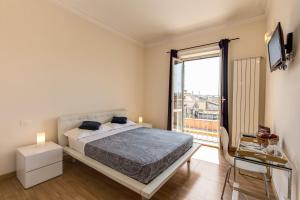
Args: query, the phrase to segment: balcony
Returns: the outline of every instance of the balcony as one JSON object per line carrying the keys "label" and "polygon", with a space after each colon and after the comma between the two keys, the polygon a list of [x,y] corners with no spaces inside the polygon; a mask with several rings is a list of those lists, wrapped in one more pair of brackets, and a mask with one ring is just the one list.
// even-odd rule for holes
{"label": "balcony", "polygon": [[202,119],[188,118],[184,118],[184,132],[193,135],[194,139],[198,140],[205,143],[212,144],[213,146],[218,145],[219,141],[219,120],[217,119]]}

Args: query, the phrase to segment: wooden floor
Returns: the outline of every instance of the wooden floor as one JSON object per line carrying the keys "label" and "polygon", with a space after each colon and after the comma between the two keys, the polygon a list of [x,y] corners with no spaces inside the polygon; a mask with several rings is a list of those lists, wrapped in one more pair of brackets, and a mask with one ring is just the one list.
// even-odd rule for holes
{"label": "wooden floor", "polygon": [[[64,163],[64,171],[63,175],[36,186],[30,189],[24,190],[18,180],[13,176],[0,180],[0,200],[139,200],[140,196],[123,186],[111,180],[103,175],[79,162],[72,163],[70,159],[67,158]],[[210,147],[201,147],[192,160],[189,173],[185,164],[153,197],[152,200],[218,200],[220,197],[225,176],[228,166],[219,154],[218,150]],[[237,176],[241,186],[258,193],[262,193],[264,189],[263,182],[258,180],[241,176]],[[227,186],[224,198],[226,200],[231,199],[231,188]],[[274,199],[273,193],[271,198]]]}

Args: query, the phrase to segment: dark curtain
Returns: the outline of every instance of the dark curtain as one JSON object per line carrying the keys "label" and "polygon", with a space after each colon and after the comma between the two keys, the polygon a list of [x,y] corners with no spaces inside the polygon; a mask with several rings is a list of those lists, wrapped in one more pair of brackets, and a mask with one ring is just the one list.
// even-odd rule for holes
{"label": "dark curtain", "polygon": [[172,82],[173,70],[172,66],[173,62],[173,58],[177,58],[177,55],[178,51],[173,49],[170,52],[170,59],[169,76],[169,88],[168,105],[168,117],[167,126],[167,130],[172,130]]}
{"label": "dark curtain", "polygon": [[221,126],[223,126],[227,131],[229,134],[229,129],[228,110],[228,49],[230,40],[228,39],[223,39],[219,41],[219,46],[221,50],[221,69],[222,73],[221,80],[221,96],[222,100],[221,107]]}

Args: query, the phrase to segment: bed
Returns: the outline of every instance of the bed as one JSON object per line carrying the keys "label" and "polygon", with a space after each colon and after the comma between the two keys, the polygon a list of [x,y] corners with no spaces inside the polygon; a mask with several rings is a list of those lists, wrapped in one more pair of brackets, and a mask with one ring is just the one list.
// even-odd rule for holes
{"label": "bed", "polygon": [[66,137],[64,133],[80,125],[82,121],[91,120],[103,123],[110,121],[113,116],[127,116],[126,110],[122,109],[108,111],[83,114],[76,114],[59,117],[58,122],[58,140],[60,145],[64,147],[64,151],[75,159],[80,161],[121,184],[141,195],[142,199],[150,199],[169,178],[185,163],[189,163],[191,157],[201,145],[193,142],[190,136],[183,134],[158,129],[146,128],[136,124],[108,131],[101,134],[96,134],[92,136],[76,140]]}

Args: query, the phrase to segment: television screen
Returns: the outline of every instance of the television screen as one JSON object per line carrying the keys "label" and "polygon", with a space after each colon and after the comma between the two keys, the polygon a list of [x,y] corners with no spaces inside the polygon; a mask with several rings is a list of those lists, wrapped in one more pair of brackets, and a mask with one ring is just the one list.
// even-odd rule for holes
{"label": "television screen", "polygon": [[283,36],[282,29],[280,24],[279,22],[268,44],[268,46],[269,62],[271,71],[273,71],[277,69],[279,67],[284,64],[285,58],[285,50]]}

